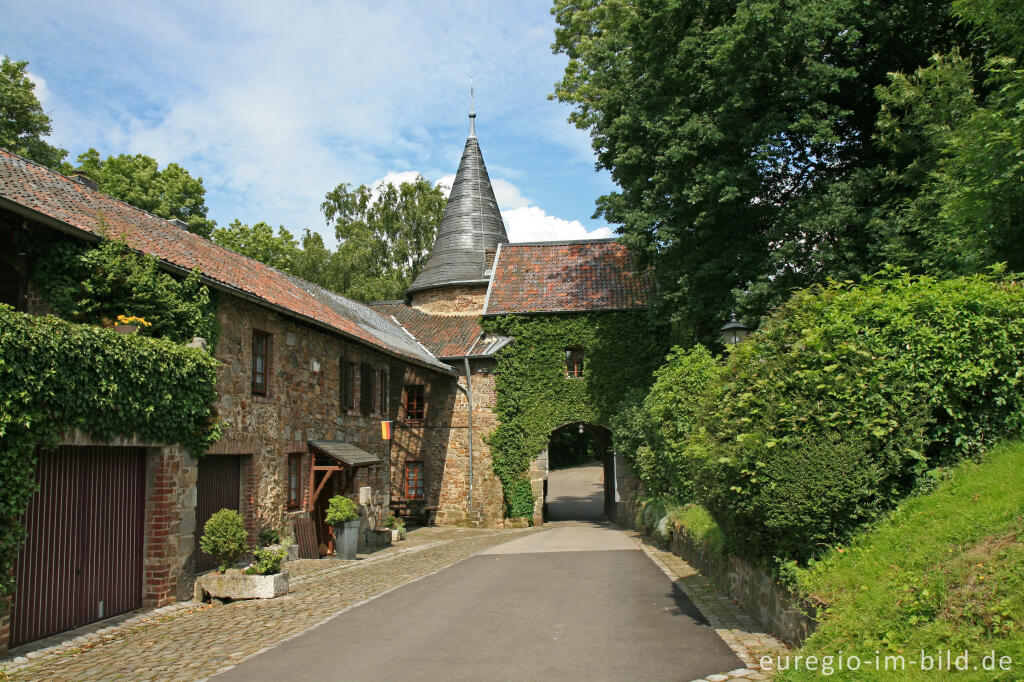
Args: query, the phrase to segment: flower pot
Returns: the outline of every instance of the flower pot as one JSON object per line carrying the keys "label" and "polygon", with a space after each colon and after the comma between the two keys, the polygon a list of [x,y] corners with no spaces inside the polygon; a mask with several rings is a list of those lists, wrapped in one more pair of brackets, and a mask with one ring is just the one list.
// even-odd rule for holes
{"label": "flower pot", "polygon": [[392,543],[397,543],[401,538],[399,529],[390,529],[391,534],[392,538]]}
{"label": "flower pot", "polygon": [[214,598],[223,599],[264,599],[277,597],[287,593],[289,588],[289,574],[285,571],[271,575],[248,575],[237,570],[232,570],[224,574],[215,571],[199,576],[197,582],[204,592]]}
{"label": "flower pot", "polygon": [[133,334],[137,333],[139,329],[139,325],[129,324],[117,324],[114,329],[119,333],[124,334]]}
{"label": "flower pot", "polygon": [[333,526],[335,541],[335,559],[352,560],[356,559],[357,552],[360,521],[357,519]]}

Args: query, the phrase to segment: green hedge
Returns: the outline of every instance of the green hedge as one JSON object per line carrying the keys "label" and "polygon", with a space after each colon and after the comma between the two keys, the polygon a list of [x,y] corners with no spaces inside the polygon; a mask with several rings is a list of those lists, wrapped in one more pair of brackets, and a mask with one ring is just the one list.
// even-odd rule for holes
{"label": "green hedge", "polygon": [[134,435],[145,441],[182,444],[198,457],[219,437],[219,424],[212,410],[216,397],[217,361],[204,351],[188,348],[170,341],[123,335],[107,329],[70,323],[52,316],[38,317],[15,312],[10,307],[0,305],[0,530],[0,594],[13,588],[11,569],[24,534],[19,520],[35,488],[36,450],[55,446],[64,432],[77,427],[99,440]]}
{"label": "green hedge", "polygon": [[[709,509],[726,534],[733,550],[759,559],[804,561],[848,536],[911,491],[940,477],[943,467],[978,454],[1001,437],[1020,433],[1024,416],[1021,380],[1024,375],[1024,288],[1006,279],[981,276],[943,280],[894,273],[858,284],[844,283],[800,291],[727,357],[718,380],[708,382],[707,353],[702,349],[675,353],[660,374],[673,377],[672,399],[681,406],[675,430],[684,436],[682,443],[661,436],[644,436],[640,446],[628,451],[654,494],[682,487],[658,472],[670,469],[677,478],[690,481],[693,498]],[[655,409],[666,401],[649,399],[633,421],[649,425],[665,417]]]}
{"label": "green hedge", "polygon": [[[532,516],[534,499],[527,474],[531,463],[547,446],[553,430],[564,424],[579,422],[609,427],[629,388],[645,389],[650,382],[651,373],[663,357],[664,349],[648,331],[645,311],[544,315],[514,315],[485,319],[482,324],[486,332],[514,337],[515,341],[500,352],[496,369],[497,413],[499,425],[489,438],[494,471],[502,482],[507,516],[511,518]],[[584,378],[565,378],[565,349],[571,346],[583,347],[585,354]]]}

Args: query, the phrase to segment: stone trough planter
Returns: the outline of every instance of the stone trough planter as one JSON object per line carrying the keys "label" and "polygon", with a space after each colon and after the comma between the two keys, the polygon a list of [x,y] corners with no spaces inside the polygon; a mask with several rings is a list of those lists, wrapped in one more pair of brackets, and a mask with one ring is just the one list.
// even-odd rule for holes
{"label": "stone trough planter", "polygon": [[289,573],[285,571],[271,575],[248,575],[237,569],[233,569],[224,574],[213,572],[202,575],[197,580],[197,585],[202,591],[202,597],[210,596],[211,598],[236,600],[243,599],[267,599],[276,597],[286,594],[289,590]]}

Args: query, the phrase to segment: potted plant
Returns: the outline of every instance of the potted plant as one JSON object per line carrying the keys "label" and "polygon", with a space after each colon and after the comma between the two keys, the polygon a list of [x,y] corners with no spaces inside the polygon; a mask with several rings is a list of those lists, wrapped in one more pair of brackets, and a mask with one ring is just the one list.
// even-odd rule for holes
{"label": "potted plant", "polygon": [[233,568],[238,560],[246,550],[246,542],[247,536],[242,518],[238,511],[229,509],[221,509],[212,515],[204,526],[204,532],[200,539],[200,546],[203,551],[213,556],[218,562],[218,571],[223,574],[229,569]]}
{"label": "potted plant", "polygon": [[396,542],[400,540],[404,540],[406,536],[406,528],[403,520],[391,513],[384,522],[385,527],[391,531],[392,537],[392,542]]}
{"label": "potted plant", "polygon": [[333,528],[335,539],[335,557],[339,559],[354,560],[357,552],[359,528],[359,518],[356,504],[350,499],[340,495],[336,495],[330,498],[324,521]]}
{"label": "potted plant", "polygon": [[210,517],[204,527],[204,532],[200,540],[200,546],[204,551],[213,555],[218,560],[218,569],[199,577],[197,581],[203,597],[207,595],[220,599],[233,599],[272,598],[288,593],[288,572],[281,572],[281,563],[288,551],[282,549],[256,549],[254,553],[255,561],[242,572],[233,566],[246,550],[246,533],[241,515],[236,510],[222,509]]}

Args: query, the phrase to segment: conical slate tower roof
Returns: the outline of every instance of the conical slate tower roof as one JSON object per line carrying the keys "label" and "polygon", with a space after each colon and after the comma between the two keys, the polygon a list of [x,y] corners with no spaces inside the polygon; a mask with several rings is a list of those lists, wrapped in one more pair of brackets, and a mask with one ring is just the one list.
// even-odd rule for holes
{"label": "conical slate tower roof", "polygon": [[509,242],[475,134],[475,113],[470,113],[470,132],[431,253],[424,267],[408,289],[407,294],[420,290],[459,283],[484,283],[487,279],[484,275],[486,251]]}

